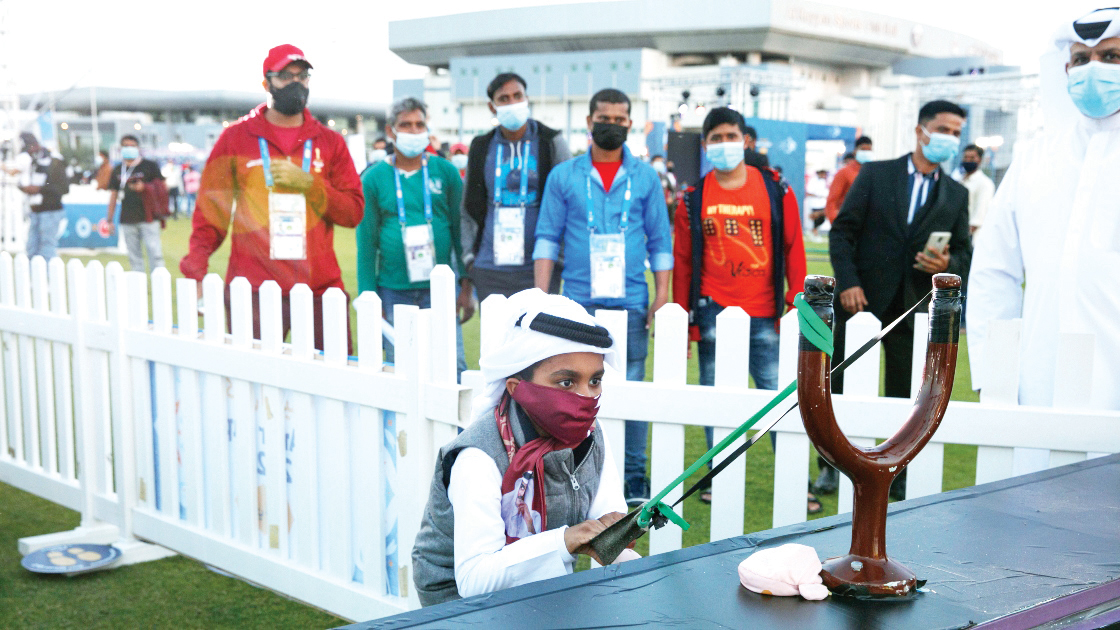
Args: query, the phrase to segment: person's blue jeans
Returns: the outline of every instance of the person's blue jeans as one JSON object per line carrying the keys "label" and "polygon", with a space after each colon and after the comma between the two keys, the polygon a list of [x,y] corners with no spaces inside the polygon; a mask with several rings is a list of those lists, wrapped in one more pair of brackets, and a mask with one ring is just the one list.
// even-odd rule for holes
{"label": "person's blue jeans", "polygon": [[[646,310],[627,309],[628,318],[627,325],[627,354],[626,377],[628,381],[644,381],[646,361],[648,353],[649,334],[646,328]],[[625,425],[624,472],[625,483],[630,487],[633,481],[646,479],[647,460],[648,422],[626,420]],[[594,304],[584,305],[589,313],[594,314],[596,310],[615,308]]]}
{"label": "person's blue jeans", "polygon": [[[382,301],[386,321],[394,325],[394,306],[398,304],[415,305],[422,309],[431,308],[430,289],[409,289],[401,290],[384,287],[379,287],[377,292]],[[461,325],[456,323],[457,347],[457,380],[461,380],[461,373],[467,369]],[[393,363],[395,358],[395,352],[393,344],[386,342],[385,346],[386,362]]]}
{"label": "person's blue jeans", "polygon": [[57,248],[59,240],[59,229],[65,213],[65,209],[53,210],[55,211],[31,212],[30,225],[26,246],[26,254],[29,259],[39,255],[48,261],[57,256]]}
{"label": "person's blue jeans", "polygon": [[[758,389],[777,390],[778,384],[779,334],[775,326],[779,318],[752,317],[750,333],[749,372]],[[696,319],[699,330],[698,355],[700,379],[700,385],[714,385],[715,375],[716,323],[717,315],[725,308],[709,298],[701,298]],[[713,444],[713,427],[704,427],[709,450]],[[774,434],[771,434],[772,446],[775,440]]]}

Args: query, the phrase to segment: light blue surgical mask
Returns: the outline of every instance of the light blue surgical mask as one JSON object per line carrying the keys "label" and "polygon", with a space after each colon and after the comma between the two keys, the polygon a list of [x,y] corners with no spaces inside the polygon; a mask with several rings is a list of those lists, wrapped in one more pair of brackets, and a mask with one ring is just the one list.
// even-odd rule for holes
{"label": "light blue surgical mask", "polygon": [[865,149],[861,150],[857,150],[855,153],[855,159],[861,164],[873,161],[873,154],[872,150]]}
{"label": "light blue surgical mask", "polygon": [[1075,105],[1086,116],[1092,118],[1105,118],[1120,111],[1120,65],[1092,61],[1086,64],[1070,68],[1068,72],[1068,91]]}
{"label": "light blue surgical mask", "polygon": [[922,127],[923,132],[930,138],[929,143],[921,146],[921,150],[925,158],[931,162],[938,164],[954,159],[958,153],[960,142],[958,137],[942,133],[930,133],[926,128]]}
{"label": "light blue surgical mask", "polygon": [[530,116],[530,111],[528,101],[521,101],[519,102],[495,107],[496,113],[496,117],[502,127],[510,131],[516,131],[525,125]]}
{"label": "light blue surgical mask", "polygon": [[419,156],[430,145],[430,139],[427,133],[411,133],[396,131],[395,149],[407,158],[413,158]]}
{"label": "light blue surgical mask", "polygon": [[134,160],[139,158],[140,156],[139,148],[135,146],[121,146],[121,156],[123,160],[129,161]]}
{"label": "light blue surgical mask", "polygon": [[706,150],[707,158],[717,170],[724,171],[731,171],[737,168],[744,159],[744,147],[742,142],[724,142],[710,144],[706,146]]}

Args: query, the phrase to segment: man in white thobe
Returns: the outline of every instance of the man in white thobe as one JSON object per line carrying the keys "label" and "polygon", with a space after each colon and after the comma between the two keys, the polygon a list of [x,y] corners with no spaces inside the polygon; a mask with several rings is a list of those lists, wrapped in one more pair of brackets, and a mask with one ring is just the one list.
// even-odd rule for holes
{"label": "man in white thobe", "polygon": [[983,389],[987,380],[985,342],[991,320],[1022,318],[1019,393],[1020,404],[1051,406],[1055,398],[1055,375],[1064,358],[1058,335],[1069,333],[1093,334],[1092,379],[1089,407],[1120,410],[1120,289],[1114,276],[1120,264],[1120,146],[1120,10],[1103,8],[1061,28],[1054,42],[1065,54],[1066,91],[1076,110],[1060,102],[1070,113],[1025,146],[1016,148],[1016,156],[996,195],[975,245],[969,282],[968,311],[970,357],[974,389]]}

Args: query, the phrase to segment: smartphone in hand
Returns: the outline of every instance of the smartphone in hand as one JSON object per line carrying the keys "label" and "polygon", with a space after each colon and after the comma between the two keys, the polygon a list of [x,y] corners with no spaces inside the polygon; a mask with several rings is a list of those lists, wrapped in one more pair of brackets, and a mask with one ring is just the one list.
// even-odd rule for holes
{"label": "smartphone in hand", "polygon": [[931,233],[925,246],[924,251],[932,251],[936,253],[941,253],[948,244],[951,238],[951,232],[945,231],[936,231]]}

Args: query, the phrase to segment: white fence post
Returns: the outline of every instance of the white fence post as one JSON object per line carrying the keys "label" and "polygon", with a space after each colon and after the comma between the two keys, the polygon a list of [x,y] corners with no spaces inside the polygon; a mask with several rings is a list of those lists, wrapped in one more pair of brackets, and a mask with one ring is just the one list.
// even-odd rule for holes
{"label": "white fence post", "polygon": [[[905,494],[907,500],[940,493],[942,489],[944,458],[944,443],[930,440],[907,467],[907,476]],[[911,395],[912,398],[916,396],[920,388],[924,374],[925,359],[928,343],[929,317],[927,313],[916,313],[915,319]]]}
{"label": "white fence post", "polygon": [[[1059,338],[1057,363],[1055,367],[1053,406],[1064,408],[1085,408],[1090,406],[1092,392],[1094,356],[1094,334],[1061,333]],[[1049,467],[1054,467],[1082,461],[1087,458],[1102,456],[1107,453],[1092,452],[1084,453],[1056,450],[1051,450],[1050,454]]]}
{"label": "white fence post", "polygon": [[[114,261],[107,266],[106,278],[108,319],[111,328],[114,348],[110,353],[110,380],[112,391],[112,462],[119,512],[116,516],[116,523],[121,529],[122,536],[132,537],[132,506],[136,500],[137,474],[135,456],[135,411],[134,389],[148,390],[148,378],[136,380],[137,372],[133,370],[127,353],[126,334],[131,325],[129,314],[130,297],[126,281],[126,275],[120,264]],[[145,287],[133,285],[138,293],[134,298],[147,312],[147,297]],[[133,378],[128,377],[131,371]]]}
{"label": "white fence post", "polygon": [[[806,521],[806,495],[808,480],[809,439],[804,432],[800,410],[796,413],[791,413],[773,429],[776,433],[773,511],[773,526],[777,527]],[[779,387],[784,387],[797,378],[797,362],[799,331],[796,313],[792,311],[781,318],[779,360]]]}
{"label": "white fence post", "polygon": [[[654,383],[660,385],[685,385],[687,378],[687,335],[688,317],[684,309],[674,303],[667,303],[655,315],[656,331],[654,361]],[[658,492],[677,478],[684,471],[685,437],[684,425],[653,421],[651,425],[652,441],[650,456],[651,464],[651,492]],[[678,549],[682,546],[682,529],[672,526],[650,531],[650,555]],[[677,486],[664,497],[663,501],[669,506],[682,495],[682,486]],[[676,511],[685,519],[683,503]]]}
{"label": "white fence post", "polygon": [[424,430],[425,421],[422,417],[423,402],[421,398],[422,369],[427,365],[425,337],[428,329],[419,309],[415,306],[398,304],[394,309],[395,345],[395,370],[404,376],[407,395],[407,412],[398,415],[398,483],[401,496],[413,498],[400,504],[398,533],[399,565],[398,582],[401,596],[407,598],[411,606],[419,606],[419,601],[412,583],[413,576],[411,551],[418,533],[429,488],[421,481],[430,478],[432,468],[426,469],[420,452],[425,442],[429,443],[430,432]]}
{"label": "white fence post", "polygon": [[[395,535],[393,524],[387,518],[391,513],[395,522],[396,506],[388,496],[390,491],[395,498],[396,476],[385,471],[396,462],[385,449],[386,436],[382,410],[362,405],[359,410],[357,421],[350,425],[353,437],[351,450],[353,487],[354,555],[365,587],[373,593],[393,595],[387,587],[386,579],[387,555],[392,559],[392,565],[397,567],[400,550],[396,548],[396,541],[388,540],[391,532]],[[357,350],[360,370],[371,375],[382,372],[382,300],[376,293],[366,291],[354,301],[357,324]]]}
{"label": "white fence post", "polygon": [[[984,350],[984,387],[980,393],[981,403],[1014,406],[1018,403],[1021,318],[1007,321],[994,320],[989,323],[988,337]],[[1019,458],[1019,450],[1002,447],[978,446],[976,477],[977,484],[1000,480],[1014,475],[1015,463]]]}
{"label": "white fence post", "polygon": [[[351,473],[349,463],[351,422],[341,401],[323,398],[318,401],[319,421],[319,485],[323,517],[319,525],[324,546],[320,548],[324,570],[338,579],[349,580],[352,572],[351,533]],[[347,362],[346,317],[347,300],[340,288],[330,288],[323,296],[324,362],[330,365],[345,366]]]}
{"label": "white fence post", "polygon": [[[232,498],[231,505],[235,515],[233,523],[238,542],[251,548],[260,548],[260,530],[264,523],[260,515],[264,509],[263,498],[259,493],[257,465],[258,454],[257,441],[257,425],[254,411],[255,397],[254,388],[245,378],[230,378],[228,399],[229,415],[232,424],[231,455]],[[247,279],[239,276],[230,283],[231,325],[233,348],[245,351],[252,350],[254,337],[253,314],[253,290]]]}
{"label": "white fence post", "polygon": [[[626,311],[598,309],[594,315],[608,330],[612,339],[620,367],[618,371],[612,370],[607,379],[616,379],[624,382],[626,378],[627,352],[627,339],[628,316]],[[597,421],[602,429],[610,448],[617,470],[617,479],[624,479],[625,459],[625,419],[599,417]],[[605,388],[606,396],[610,397],[610,386],[609,381]]]}
{"label": "white fence post", "polygon": [[[157,505],[156,496],[158,492],[160,511],[179,518],[178,483],[180,472],[178,465],[179,456],[190,457],[185,453],[178,452],[179,430],[190,431],[198,425],[197,414],[191,414],[182,406],[194,406],[197,396],[188,395],[183,371],[179,369],[179,376],[184,379],[177,391],[175,369],[168,363],[156,363],[152,368],[154,379],[152,394],[155,398],[153,409],[155,416],[149,424],[137,427],[138,444],[137,455],[142,478],[148,478],[139,504],[155,512]],[[173,328],[172,313],[171,278],[167,268],[156,268],[151,275],[152,332],[170,337]],[[175,496],[175,502],[168,502],[169,496]],[[142,365],[148,362],[133,360]],[[158,444],[158,448],[153,450],[152,444]],[[176,420],[183,416],[182,422]],[[158,489],[156,480],[158,474]]]}
{"label": "white fence post", "polygon": [[[843,393],[839,396],[861,396],[874,398],[879,396],[881,355],[877,346],[844,370]],[[865,343],[881,331],[881,322],[870,312],[865,311],[856,314],[846,322],[845,341],[845,357],[851,356]],[[838,500],[838,513],[852,512],[854,492],[851,480],[844,473],[839,473]],[[849,441],[855,446],[863,448],[875,446],[875,440],[858,436],[848,436]],[[838,422],[843,428],[845,419],[841,413]]]}
{"label": "white fence post", "polygon": [[[57,470],[56,435],[55,428],[54,372],[51,348],[52,344],[48,341],[36,338],[34,342],[38,408],[39,460],[45,472],[52,473]],[[43,313],[49,312],[49,288],[47,283],[46,260],[40,256],[35,256],[31,262],[31,277],[32,307],[35,311]]]}
{"label": "white fence post", "polygon": [[[27,463],[33,467],[42,467],[41,453],[39,449],[39,427],[38,420],[39,412],[37,396],[37,375],[33,340],[24,335],[18,337],[19,363],[21,370],[21,394],[23,414],[23,453]],[[25,309],[31,309],[30,276],[29,261],[25,255],[20,254],[15,257],[14,281],[16,306]]]}
{"label": "white fence post", "polygon": [[[264,517],[261,547],[277,554],[282,558],[288,558],[288,519],[286,507],[287,485],[284,415],[284,403],[280,389],[274,386],[261,385],[257,409],[258,448],[261,453],[258,457],[258,466],[263,463],[263,473],[258,469],[259,496],[262,502],[261,513]],[[272,356],[281,355],[282,331],[281,289],[274,280],[263,282],[259,289],[259,312],[261,339],[261,352]]]}
{"label": "white fence post", "polygon": [[[61,477],[68,480],[76,480],[77,476],[75,471],[74,412],[72,400],[72,382],[71,378],[72,362],[71,355],[64,344],[54,343],[53,348],[54,381],[59,465],[58,470]],[[66,270],[65,264],[60,257],[51,258],[48,271],[50,288],[51,313],[63,317],[68,317]]]}
{"label": "white fence post", "polygon": [[[287,396],[285,432],[285,444],[290,454],[287,462],[289,482],[288,495],[291,528],[289,546],[290,557],[305,566],[320,567],[320,522],[322,514],[319,504],[320,465],[319,454],[319,424],[312,395],[300,392],[289,392]],[[306,284],[297,284],[289,292],[291,332],[291,353],[293,358],[309,361],[315,356],[314,337],[315,328],[314,313],[314,295]]]}
{"label": "white fence post", "polygon": [[86,270],[78,259],[71,259],[68,264],[70,315],[75,331],[75,340],[72,350],[75,440],[77,445],[76,475],[81,489],[81,527],[89,527],[95,525],[94,508],[94,498],[98,489],[98,453],[97,408],[93,405],[98,398],[93,394],[100,379],[94,380],[90,350],[87,346],[87,330],[86,323],[89,319],[89,297]]}
{"label": "white fence post", "polygon": [[[184,386],[180,393],[182,400],[192,396],[191,404],[185,408],[191,414],[183,417],[201,429],[200,436],[204,446],[199,462],[204,467],[204,475],[195,478],[205,484],[199,507],[204,516],[203,521],[210,530],[224,536],[229,536],[231,529],[230,515],[231,493],[229,438],[230,425],[223,379],[216,374],[204,373],[200,381],[199,374],[193,370],[179,369],[180,379]],[[204,343],[214,346],[224,346],[226,331],[225,284],[217,274],[208,274],[203,280],[203,292],[206,309],[204,320]],[[197,317],[187,317],[192,330],[197,328]],[[202,394],[200,399],[197,392],[201,389]]]}
{"label": "white fence post", "polygon": [[[741,307],[727,307],[716,318],[716,348],[714,386],[743,390],[748,390],[751,318]],[[746,464],[745,457],[740,457],[712,480],[712,496],[710,526],[710,537],[713,541],[742,535],[744,531]],[[745,435],[728,446],[711,465],[717,465],[746,440]],[[713,431],[713,444],[717,444],[730,435],[733,429],[717,427]],[[744,418],[747,413],[738,413]]]}
{"label": "white fence post", "polygon": [[[5,407],[4,447],[0,457],[10,457],[19,462],[25,461],[25,457],[22,434],[22,409],[20,368],[21,364],[17,345],[18,337],[4,330],[2,334],[2,350],[4,367]],[[13,274],[13,258],[9,252],[0,252],[0,305],[10,307],[15,306]]]}
{"label": "white fence post", "polygon": [[[118,395],[114,390],[111,378],[111,350],[91,351],[90,358],[94,380],[91,393],[93,400],[93,438],[97,443],[97,459],[94,464],[95,482],[95,492],[109,494],[114,492],[114,473],[112,456],[113,450],[111,433],[113,396]],[[88,286],[88,321],[92,324],[105,326],[111,335],[114,329],[108,319],[108,298],[105,267],[100,261],[92,260],[86,268],[85,281]]]}

